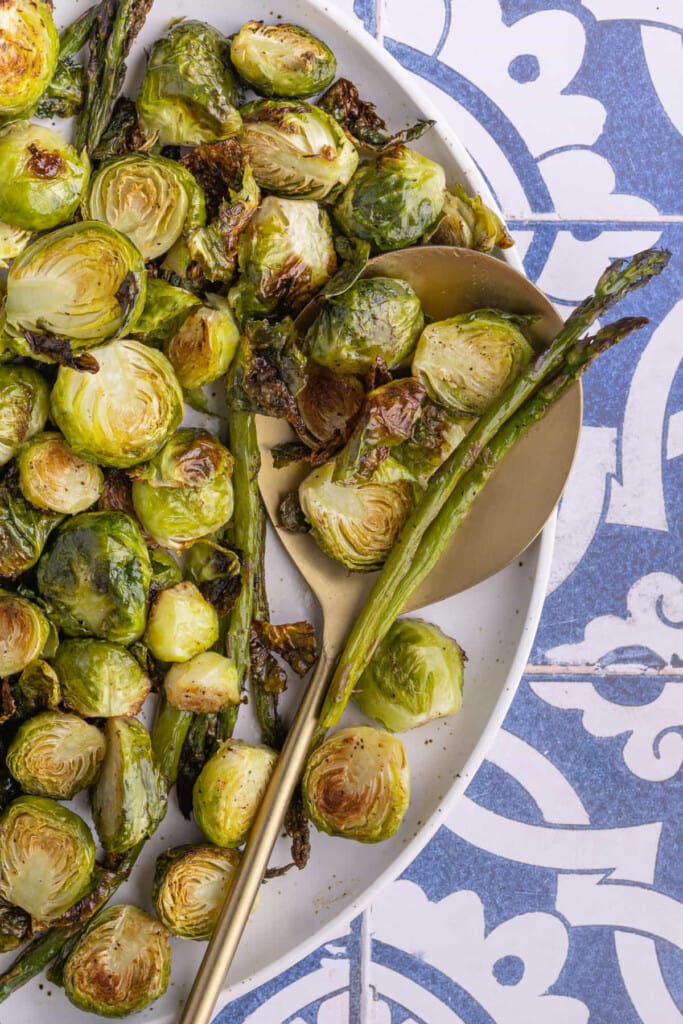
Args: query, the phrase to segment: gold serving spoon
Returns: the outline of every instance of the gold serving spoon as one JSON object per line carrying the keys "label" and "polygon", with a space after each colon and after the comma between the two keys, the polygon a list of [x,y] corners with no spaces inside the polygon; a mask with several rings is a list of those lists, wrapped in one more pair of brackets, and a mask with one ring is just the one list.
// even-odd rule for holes
{"label": "gold serving spoon", "polygon": [[[320,604],[324,624],[320,658],[309,682],[257,814],[238,869],[183,1012],[180,1024],[208,1024],[264,875],[290,801],[303,770],[329,678],[349,632],[376,578],[376,573],[352,573],[324,554],[309,535],[278,531],[279,538]],[[542,421],[526,433],[504,458],[434,570],[413,595],[405,610],[414,610],[453,595],[487,578],[516,558],[540,532],[559,499],[571,467],[580,431],[582,411],[581,386],[577,384],[552,406]],[[538,317],[530,327],[530,341],[539,351],[557,334],[563,323],[545,296],[530,282],[501,260],[479,253],[447,247],[424,246],[382,255],[369,262],[364,276],[391,276],[408,282],[418,294],[427,315],[435,321],[476,309],[495,308]],[[270,453],[274,446],[293,437],[286,421],[257,416],[257,429],[262,458],[259,485],[270,521],[278,528],[280,503],[285,494],[295,490],[311,468],[294,463],[276,471]],[[300,316],[297,324],[305,326],[315,316],[315,301]]]}

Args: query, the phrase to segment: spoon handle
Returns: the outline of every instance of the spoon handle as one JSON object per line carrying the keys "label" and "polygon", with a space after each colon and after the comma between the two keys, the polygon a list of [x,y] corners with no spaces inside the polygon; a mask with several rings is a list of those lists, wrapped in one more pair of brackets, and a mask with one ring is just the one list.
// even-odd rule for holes
{"label": "spoon handle", "polygon": [[199,969],[180,1019],[180,1024],[209,1024],[213,1010],[234,956],[267,867],[273,847],[281,829],[286,811],[302,772],[308,751],[316,729],[321,704],[337,653],[324,639],[316,669],[306,689],[251,828],[247,843],[212,937]]}

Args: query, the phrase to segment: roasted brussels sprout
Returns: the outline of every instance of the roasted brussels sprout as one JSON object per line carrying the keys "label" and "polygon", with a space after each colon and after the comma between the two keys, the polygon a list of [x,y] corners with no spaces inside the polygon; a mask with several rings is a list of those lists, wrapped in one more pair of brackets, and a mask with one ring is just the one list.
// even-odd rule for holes
{"label": "roasted brussels sprout", "polygon": [[58,134],[49,128],[23,121],[11,123],[0,132],[0,219],[13,226],[30,231],[41,231],[57,227],[70,221],[77,209],[89,180],[90,164],[85,150],[81,155]]}
{"label": "roasted brussels sprout", "polygon": [[20,796],[5,809],[0,819],[0,897],[26,911],[32,918],[35,925],[45,926],[60,918],[90,888],[95,864],[95,845],[88,826],[78,815],[53,800],[36,796]]}
{"label": "roasted brussels sprout", "polygon": [[277,759],[276,751],[264,746],[251,744],[240,740],[230,739],[225,741],[205,764],[195,784],[193,792],[193,810],[196,821],[209,840],[221,847],[237,847],[246,840],[253,819]]}
{"label": "roasted brussels sprout", "polygon": [[162,278],[149,278],[147,282],[147,291],[145,305],[132,330],[131,335],[149,345],[157,346],[173,337],[191,312],[202,304],[197,296],[183,288],[172,285]]}
{"label": "roasted brussels sprout", "polygon": [[170,662],[185,662],[213,645],[219,637],[218,614],[192,583],[185,581],[159,592],[152,603],[144,636],[146,644],[153,655],[160,660]]}
{"label": "roasted brussels sprout", "polygon": [[200,21],[189,20],[173,23],[164,36],[154,43],[137,103],[140,119],[149,134],[157,134],[160,145],[191,145],[222,140],[238,134],[241,126],[241,117],[235,105],[237,93],[235,79],[231,69],[228,40],[216,29]]}
{"label": "roasted brussels sprout", "polygon": [[476,421],[476,418],[459,416],[427,397],[422,402],[419,416],[413,424],[410,436],[401,444],[392,450],[392,456],[403,465],[420,487],[425,487],[431,476],[460,443]]}
{"label": "roasted brussels sprout", "polygon": [[156,548],[150,551],[150,558],[152,569],[152,580],[151,587],[153,591],[162,590],[181,582],[183,578],[183,574],[176,560],[172,554],[162,548]]}
{"label": "roasted brussels sprout", "polygon": [[0,222],[0,269],[5,269],[9,266],[9,261],[17,257],[27,247],[34,233],[8,224],[4,222]]}
{"label": "roasted brussels sprout", "polygon": [[95,718],[134,715],[140,710],[151,688],[151,681],[133,655],[122,645],[103,640],[89,639],[73,639],[62,641],[52,662],[60,681],[65,705],[82,716]]}
{"label": "roasted brussels sprout", "polygon": [[440,219],[433,233],[429,236],[428,241],[433,244],[456,246],[489,253],[496,247],[503,249],[511,247],[514,243],[503,222],[496,212],[483,203],[480,195],[470,196],[461,185],[456,185],[452,192],[446,192],[445,201]]}
{"label": "roasted brussels sprout", "polygon": [[105,511],[78,514],[63,524],[39,562],[37,574],[38,589],[56,625],[68,636],[93,636],[124,644],[132,643],[142,635],[146,624],[147,594],[151,579],[151,567],[148,552],[138,527],[126,513]]}
{"label": "roasted brussels sprout", "polygon": [[263,201],[238,242],[238,261],[241,276],[236,286],[230,290],[229,299],[240,321],[252,316],[263,316],[277,311],[298,311],[329,280],[337,266],[331,226],[327,214],[314,201],[283,199],[268,195]]}
{"label": "roasted brussels sprout", "polygon": [[142,309],[145,301],[146,273],[142,256],[127,238],[107,225],[96,222],[84,221],[45,234],[29,245],[13,263],[8,274],[6,312],[7,330],[22,339],[24,332],[51,335],[70,340],[74,349],[89,349],[118,334],[122,334]]}
{"label": "roasted brussels sprout", "polygon": [[121,904],[100,911],[65,959],[63,977],[65,992],[72,1003],[80,1009],[107,1017],[122,1017],[141,1011],[165,992],[170,979],[171,953],[168,933],[165,927],[145,912],[132,905]]}
{"label": "roasted brussels sprout", "polygon": [[240,859],[237,851],[204,844],[181,846],[168,851],[157,859],[153,890],[153,903],[159,918],[171,933],[181,938],[208,941],[212,935]]}
{"label": "roasted brussels sprout", "polygon": [[97,465],[81,458],[70,449],[60,434],[55,432],[45,432],[35,436],[22,447],[17,459],[20,487],[25,498],[39,508],[67,514],[74,514],[86,510],[98,500],[104,485],[104,475]]}
{"label": "roasted brussels sprout", "polygon": [[47,710],[33,716],[20,726],[7,752],[7,767],[27,794],[67,800],[93,783],[105,754],[105,740],[100,730],[76,715]]}
{"label": "roasted brussels sprout", "polygon": [[173,666],[166,675],[164,682],[164,690],[166,699],[170,705],[179,709],[199,713],[206,713],[220,711],[240,704],[240,689],[237,668],[233,660],[213,651],[205,651],[184,662]]}
{"label": "roasted brussels sprout", "polygon": [[271,97],[305,98],[323,90],[333,81],[336,73],[336,60],[333,53],[326,44],[302,27],[287,23],[267,25],[259,21],[248,21],[231,40],[231,54],[232,62],[242,79],[260,94]]}
{"label": "roasted brussels sprout", "polygon": [[150,735],[140,721],[128,717],[108,718],[105,728],[106,751],[98,777],[91,791],[92,813],[98,835],[105,851],[112,854],[121,854],[152,833],[165,814],[167,798],[164,782],[154,762]]}
{"label": "roasted brussels sprout", "polygon": [[77,453],[107,466],[128,467],[153,456],[164,444],[181,422],[184,409],[182,391],[171,365],[162,353],[140,342],[130,339],[120,339],[93,351],[99,364],[99,371],[95,374],[81,373],[69,367],[60,367],[51,398],[51,415],[72,449]]}
{"label": "roasted brussels sprout", "polygon": [[263,100],[252,102],[241,108],[243,125],[240,143],[248,159],[259,187],[279,195],[297,198],[321,200],[335,197],[351,179],[358,164],[358,152],[334,119],[318,107],[300,101]]}
{"label": "roasted brussels sprout", "polygon": [[311,527],[311,534],[325,552],[350,569],[367,571],[377,569],[381,566],[395,543],[403,525],[413,506],[413,487],[404,470],[390,457],[381,463],[370,480],[354,483],[333,483],[334,462],[327,463],[311,472],[299,486],[299,500],[306,519]]}
{"label": "roasted brussels sprout", "polygon": [[51,637],[50,624],[41,610],[29,600],[15,595],[0,592],[0,679],[20,672],[40,656]]}
{"label": "roasted brussels sprout", "polygon": [[25,365],[0,365],[0,465],[4,465],[16,454],[23,442],[43,430],[48,417],[50,396],[50,388],[46,381],[36,369]]}
{"label": "roasted brussels sprout", "polygon": [[424,327],[424,318],[419,298],[409,284],[398,279],[376,277],[359,280],[342,294],[325,301],[319,314],[307,332],[305,341],[308,354],[313,361],[339,373],[365,374],[371,370],[380,356],[390,368],[400,365],[411,353]]}
{"label": "roasted brussels sprout", "polygon": [[412,372],[425,386],[432,398],[459,414],[474,416],[483,414],[498,396],[517,376],[534,354],[531,346],[515,321],[515,317],[492,310],[478,310],[428,325],[419,339],[413,357]]}
{"label": "roasted brussels sprout", "polygon": [[445,197],[445,175],[442,166],[405,146],[398,146],[359,168],[335,206],[333,215],[337,225],[344,234],[370,242],[374,252],[390,251],[415,244],[435,225],[441,213]]}
{"label": "roasted brussels sprout", "polygon": [[155,155],[134,153],[103,163],[94,175],[82,206],[83,219],[105,222],[129,238],[147,261],[167,252],[183,232],[204,224],[206,219],[204,196],[196,180],[180,163]]}
{"label": "roasted brussels sprout", "polygon": [[364,713],[392,732],[399,732],[411,729],[437,718],[453,714],[461,708],[465,655],[459,645],[436,626],[420,619],[400,619],[395,622],[377,648],[354,689],[354,699]]}
{"label": "roasted brussels sprout", "polygon": [[56,66],[59,52],[59,37],[53,20],[51,5],[40,0],[5,0],[2,9],[2,48],[0,52],[0,123],[14,120],[31,114],[48,85]]}
{"label": "roasted brussels sprout", "polygon": [[31,937],[31,918],[26,912],[0,899],[0,952],[4,953],[14,949],[21,945]]}
{"label": "roasted brussels sprout", "polygon": [[400,740],[391,734],[369,726],[356,725],[335,732],[310,754],[302,781],[302,793],[305,811],[317,829],[332,835],[368,842],[382,841],[392,836],[397,830],[409,805],[410,777],[405,750]]}
{"label": "roasted brussels sprout", "polygon": [[62,514],[39,509],[34,506],[24,498],[20,490],[16,466],[11,466],[0,484],[0,577],[16,578],[35,565],[42,553],[48,537],[64,518]]}
{"label": "roasted brussels sprout", "polygon": [[181,386],[188,389],[199,388],[220,378],[227,372],[237,349],[240,333],[229,303],[220,295],[211,295],[206,297],[208,305],[203,305],[191,312],[165,347],[165,353],[173,366]]}
{"label": "roasted brussels sprout", "polygon": [[[26,708],[28,713],[34,713],[45,709],[57,710],[61,701],[61,688],[57,674],[49,663],[40,657],[28,664],[19,677],[18,682],[18,689],[22,705]],[[51,630],[51,635],[46,646],[50,655],[55,653],[58,640],[56,631]]]}

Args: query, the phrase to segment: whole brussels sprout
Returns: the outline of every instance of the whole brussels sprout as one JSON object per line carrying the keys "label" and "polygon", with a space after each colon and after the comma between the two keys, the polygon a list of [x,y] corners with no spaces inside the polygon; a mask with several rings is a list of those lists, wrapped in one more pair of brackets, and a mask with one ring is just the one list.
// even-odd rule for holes
{"label": "whole brussels sprout", "polygon": [[142,723],[132,717],[108,718],[105,728],[106,751],[98,777],[91,791],[92,813],[101,844],[108,854],[122,854],[153,832],[165,815],[167,798],[164,781],[154,762],[150,736]]}
{"label": "whole brussels sprout", "polygon": [[312,360],[338,373],[365,374],[371,370],[380,356],[390,368],[400,365],[412,351],[424,327],[424,318],[419,298],[409,284],[398,279],[375,277],[356,281],[345,293],[325,301],[319,314],[307,332],[305,340],[307,351]]}
{"label": "whole brussels sprout", "polygon": [[93,177],[82,206],[83,219],[105,222],[129,238],[147,261],[166,253],[183,233],[205,223],[206,216],[204,196],[200,187],[190,172],[179,163],[157,155],[133,153],[103,163]]}
{"label": "whole brussels sprout", "polygon": [[122,1017],[142,1010],[164,994],[170,980],[171,952],[168,933],[165,927],[145,912],[132,905],[121,904],[100,911],[76,943],[65,961],[63,975],[65,992],[70,1001],[80,1009],[108,1017]]}
{"label": "whole brussels sprout", "polygon": [[218,616],[212,605],[208,603],[194,584],[185,581],[161,591],[155,598],[150,610],[144,637],[147,646],[153,655],[161,661],[184,662],[212,646],[218,638],[219,633]]}
{"label": "whole brussels sprout", "polygon": [[78,815],[53,800],[36,796],[20,796],[7,807],[0,818],[0,897],[31,914],[35,926],[43,927],[60,918],[91,886],[95,862],[95,845],[88,826]]}
{"label": "whole brussels sprout", "polygon": [[314,469],[301,483],[299,489],[299,500],[306,519],[311,527],[311,534],[324,551],[351,570],[371,571],[380,568],[396,541],[405,521],[413,508],[413,487],[405,473],[392,458],[387,458],[377,469],[370,480],[351,483],[337,483],[333,481],[334,461]]}
{"label": "whole brussels sprout", "polygon": [[156,911],[160,919],[173,935],[181,938],[208,941],[212,935],[241,857],[237,851],[204,844],[181,846],[168,851],[157,859],[152,896]]}
{"label": "whole brussels sprout", "polygon": [[0,952],[4,953],[14,949],[26,942],[31,936],[31,918],[26,912],[5,902],[0,900]]}
{"label": "whole brussels sprout", "polygon": [[333,215],[337,225],[344,234],[370,242],[374,252],[390,251],[418,243],[436,223],[443,207],[445,196],[445,174],[442,166],[405,146],[397,146],[372,161],[360,166],[334,207]]}
{"label": "whole brussels sprout", "polygon": [[196,781],[193,792],[193,813],[199,826],[210,841],[221,847],[238,847],[245,841],[278,756],[274,750],[261,745],[250,744],[240,740],[230,739],[225,741],[205,764]]}
{"label": "whole brussels sprout", "polygon": [[514,243],[503,222],[496,212],[483,203],[480,195],[470,196],[461,185],[456,185],[452,191],[447,191],[440,219],[428,241],[432,244],[457,246],[488,253],[497,247],[502,249],[511,247]]}
{"label": "whole brussels sprout", "polygon": [[146,625],[147,596],[151,578],[151,567],[148,552],[138,527],[125,512],[104,512],[79,513],[63,525],[40,560],[37,573],[38,590],[57,626],[68,636],[94,636],[124,644],[132,643],[142,635]]}
{"label": "whole brussels sprout", "polygon": [[98,466],[81,458],[70,449],[60,434],[55,432],[44,432],[35,436],[22,447],[17,459],[21,491],[26,499],[39,508],[67,514],[73,514],[84,511],[97,501],[104,487],[104,475]]}
{"label": "whole brussels sprout", "polygon": [[283,22],[268,26],[258,20],[245,23],[231,41],[231,53],[232,63],[243,80],[257,92],[270,97],[306,98],[326,88],[334,79],[336,72],[336,58],[327,45],[302,27]]}
{"label": "whole brussels sprout", "polygon": [[207,296],[207,304],[191,311],[177,331],[165,347],[165,353],[173,366],[182,388],[195,389],[216,381],[226,373],[236,352],[240,336],[240,332],[231,308],[226,299],[217,295]]}
{"label": "whole brussels sprout", "polygon": [[152,457],[165,443],[179,425],[184,411],[182,391],[171,365],[162,353],[140,342],[130,339],[119,339],[93,352],[99,364],[99,371],[95,374],[82,373],[69,367],[60,367],[51,398],[51,415],[73,451],[106,466],[128,467]]}
{"label": "whole brussels sprout", "polygon": [[105,740],[100,730],[76,715],[47,710],[35,715],[20,726],[7,752],[7,768],[27,794],[69,800],[78,792],[92,784],[98,772],[105,753]]}
{"label": "whole brussels sprout", "polygon": [[173,337],[191,312],[202,304],[197,296],[183,288],[172,285],[162,278],[149,278],[147,282],[147,291],[145,305],[134,326],[132,337],[143,341],[149,345],[157,346]]}
{"label": "whole brussels sprout", "polygon": [[36,508],[23,497],[20,489],[16,467],[12,466],[0,483],[0,577],[16,578],[34,566],[42,554],[46,542],[50,534],[64,518],[61,514]]}
{"label": "whole brussels sprout", "polygon": [[14,595],[0,592],[0,679],[22,671],[40,656],[51,637],[50,625],[45,615],[35,604],[24,598]]}
{"label": "whole brussels sprout", "polygon": [[0,131],[0,219],[13,226],[30,231],[43,231],[68,223],[76,212],[88,182],[91,165],[85,150],[81,155],[58,134],[49,128],[27,122],[14,122]]}
{"label": "whole brussels sprout", "polygon": [[142,256],[127,238],[107,225],[90,221],[82,221],[43,235],[29,245],[13,263],[8,274],[6,312],[7,330],[21,338],[25,333],[52,334],[71,341],[74,350],[89,349],[116,335],[121,335],[142,310],[145,302],[146,272]]}
{"label": "whole brussels sprout", "polygon": [[31,114],[49,83],[57,64],[59,52],[59,37],[53,20],[51,5],[40,0],[5,0],[2,9],[2,49],[0,59],[0,123],[14,120]]}
{"label": "whole brussels sprout", "polygon": [[230,290],[229,299],[240,321],[252,316],[267,315],[276,311],[298,311],[330,279],[337,265],[331,226],[327,214],[313,200],[293,200],[267,196],[240,237],[238,247],[238,262],[241,275],[237,285]]}
{"label": "whole brussels sprout", "polygon": [[197,428],[185,428],[178,431],[151,461],[133,470],[132,500],[137,515],[145,530],[162,546],[180,549],[221,528],[232,516],[234,502],[231,476],[233,464],[232,455],[212,434]]}
{"label": "whole brussels sprout", "polygon": [[301,101],[262,100],[252,102],[241,108],[243,124],[240,143],[250,163],[256,182],[261,188],[279,195],[305,199],[321,200],[334,197],[351,179],[358,164],[357,151],[334,118],[319,108]]}
{"label": "whole brussels sprout", "polygon": [[26,247],[32,238],[33,232],[16,227],[0,221],[0,269],[5,269],[9,266],[9,261],[17,257]]}
{"label": "whole brussels sprout", "polygon": [[477,310],[428,325],[417,343],[412,362],[412,373],[422,382],[433,399],[459,414],[477,416],[483,414],[508,385],[515,379],[532,357],[533,349],[515,322],[515,318],[492,310]]}
{"label": "whole brussels sprout", "polygon": [[459,645],[436,626],[419,619],[400,619],[395,622],[377,648],[354,689],[354,700],[364,713],[392,732],[399,732],[411,729],[437,718],[455,714],[461,708],[465,655]]}
{"label": "whole brussels sprout", "polygon": [[241,695],[237,668],[233,659],[212,651],[205,651],[182,663],[174,665],[167,674],[164,680],[164,691],[166,699],[171,706],[182,710],[197,713],[206,713],[215,712],[239,705]]}
{"label": "whole brussels sprout", "polygon": [[94,718],[133,715],[138,713],[151,689],[151,681],[133,655],[122,645],[103,640],[85,639],[63,640],[52,662],[59,678],[65,705],[81,716]]}
{"label": "whole brussels sprout", "polygon": [[206,142],[215,142],[239,134],[241,118],[235,104],[237,96],[236,82],[230,66],[229,41],[216,29],[200,21],[188,20],[173,23],[164,36],[153,44],[137,104],[140,118],[148,134],[157,134],[160,145],[195,145]]}
{"label": "whole brussels sprout", "polygon": [[332,835],[364,842],[376,842],[384,840],[395,834],[409,805],[410,791],[410,775],[405,750],[400,740],[391,734],[369,726],[356,725],[335,732],[309,755],[302,781],[302,794],[305,811],[317,829]]}
{"label": "whole brussels sprout", "polygon": [[50,396],[50,388],[46,381],[36,369],[25,365],[0,365],[0,466],[5,464],[16,454],[23,442],[43,430],[48,417]]}

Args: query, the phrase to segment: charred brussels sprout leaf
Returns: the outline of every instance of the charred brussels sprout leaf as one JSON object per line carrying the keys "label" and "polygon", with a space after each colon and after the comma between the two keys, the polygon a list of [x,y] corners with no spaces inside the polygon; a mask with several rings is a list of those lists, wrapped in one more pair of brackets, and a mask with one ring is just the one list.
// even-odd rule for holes
{"label": "charred brussels sprout leaf", "polygon": [[186,556],[185,564],[188,577],[199,589],[203,595],[215,608],[219,616],[224,616],[231,610],[240,591],[242,582],[240,560],[235,552],[212,541],[199,541],[191,546]]}
{"label": "charred brussels sprout leaf", "polygon": [[0,465],[4,465],[16,454],[23,442],[43,430],[48,417],[50,389],[46,381],[37,370],[25,365],[2,365],[0,369]]}
{"label": "charred brussels sprout leaf", "polygon": [[150,558],[152,570],[152,579],[151,588],[154,592],[165,589],[182,581],[183,575],[177,562],[171,553],[160,547],[150,551]]}
{"label": "charred brussels sprout leaf", "polygon": [[21,945],[31,937],[31,918],[26,912],[0,899],[0,952],[7,952],[16,948]]}
{"label": "charred brussels sprout leaf", "polygon": [[68,446],[61,435],[55,432],[39,433],[23,446],[17,459],[20,487],[25,498],[38,508],[66,514],[74,514],[85,510],[98,501],[104,485],[104,475],[98,466],[77,456]]}
{"label": "charred brussels sprout leaf", "polygon": [[95,718],[131,715],[137,714],[151,689],[151,682],[133,655],[121,645],[102,640],[86,639],[71,639],[61,643],[53,660],[53,664],[60,681],[65,705],[82,716]]}
{"label": "charred brussels sprout leaf", "polygon": [[434,121],[420,121],[393,134],[388,131],[386,123],[377,113],[374,104],[362,99],[355,85],[347,79],[341,78],[332,84],[317,104],[336,119],[345,132],[361,150],[369,150],[376,153],[382,153],[399,144],[415,141],[434,125]]}
{"label": "charred brussels sprout leaf", "polygon": [[162,591],[155,598],[149,614],[144,640],[152,654],[161,661],[184,662],[212,646],[218,638],[219,632],[217,613],[192,583],[184,581]]}
{"label": "charred brussels sprout leaf", "polygon": [[148,552],[138,528],[128,515],[118,512],[80,513],[65,523],[40,561],[37,575],[38,589],[56,624],[68,636],[94,636],[125,644],[131,643],[141,636],[145,628],[148,591],[151,579],[151,567]]}
{"label": "charred brussels sprout leaf", "polygon": [[445,174],[442,166],[405,146],[397,146],[375,160],[360,167],[335,205],[334,218],[341,231],[351,237],[356,237],[370,242],[374,252],[389,251],[416,244],[433,228],[442,211],[445,194]]}
{"label": "charred brussels sprout leaf", "polygon": [[517,376],[533,355],[533,350],[518,325],[520,321],[512,315],[492,310],[478,310],[428,325],[419,340],[413,357],[412,372],[424,384],[432,398],[458,414],[473,416],[481,415]]}
{"label": "charred brussels sprout leaf", "polygon": [[363,842],[377,842],[390,838],[397,830],[409,805],[410,782],[409,769],[403,744],[397,737],[369,726],[356,725],[339,731],[332,735],[309,756],[302,782],[304,809],[317,829],[326,833]]}
{"label": "charred brussels sprout leaf", "polygon": [[459,645],[436,626],[419,619],[401,619],[396,621],[377,648],[354,690],[354,699],[363,712],[394,733],[411,729],[437,718],[453,714],[461,708],[465,655]]}
{"label": "charred brussels sprout leaf", "polygon": [[193,794],[193,811],[198,824],[209,840],[221,847],[237,847],[245,841],[254,817],[277,759],[277,754],[268,747],[231,739],[224,742],[217,751],[205,764],[195,784]]}
{"label": "charred brussels sprout leaf", "polygon": [[239,134],[241,119],[236,106],[236,84],[230,63],[229,44],[226,38],[214,28],[201,22],[189,20],[177,22],[153,45],[138,101],[138,111],[146,131],[157,134],[160,145],[191,145],[215,142]]}
{"label": "charred brussels sprout leaf", "polygon": [[420,413],[413,425],[410,435],[404,442],[393,449],[392,454],[406,469],[419,486],[425,487],[430,477],[460,443],[477,418],[459,416],[426,397],[421,406]]}
{"label": "charred brussels sprout leaf", "polygon": [[98,914],[71,951],[64,966],[64,985],[67,996],[79,1009],[108,1017],[121,1017],[141,1011],[165,992],[170,979],[171,952],[168,934],[165,927],[145,912],[132,905],[121,904],[106,909]]}
{"label": "charred brussels sprout leaf", "polygon": [[87,825],[78,815],[52,800],[35,796],[22,796],[13,801],[0,817],[0,897],[26,911],[37,925],[45,926],[61,917],[90,888],[95,862],[95,845]]}
{"label": "charred brussels sprout leaf", "polygon": [[170,363],[163,354],[140,342],[130,339],[120,339],[94,351],[100,370],[94,375],[81,373],[68,367],[60,367],[51,398],[51,415],[72,449],[77,453],[107,466],[128,467],[153,456],[164,444],[179,424],[184,413],[182,391]]}
{"label": "charred brussels sprout leaf", "polygon": [[184,662],[173,666],[166,675],[164,682],[164,690],[167,702],[172,706],[180,710],[198,713],[211,713],[240,705],[240,689],[237,669],[234,661],[214,651],[205,651]]}
{"label": "charred brussels sprout leaf", "polygon": [[14,579],[35,565],[42,553],[48,537],[64,518],[61,514],[38,509],[24,498],[20,490],[16,466],[11,466],[0,484],[0,575]]}
{"label": "charred brussels sprout leaf", "polygon": [[32,717],[21,725],[8,750],[7,763],[9,770],[27,794],[68,800],[94,781],[105,753],[105,740],[100,730],[76,715],[66,714],[55,711],[45,711]]}
{"label": "charred brussels sprout leaf", "polygon": [[0,592],[0,678],[21,672],[41,655],[51,635],[49,622],[41,610],[33,603],[21,597]]}
{"label": "charred brussels sprout leaf", "polygon": [[182,387],[190,389],[202,387],[217,380],[227,372],[237,349],[240,332],[231,309],[226,299],[216,295],[207,297],[208,304],[195,309],[188,316],[168,343],[165,350]]}
{"label": "charred brussels sprout leaf", "polygon": [[153,889],[153,902],[160,919],[171,933],[181,938],[208,941],[212,935],[240,859],[236,851],[209,845],[189,845],[175,848],[160,856],[157,861]]}
{"label": "charred brussels sprout leaf", "polygon": [[451,245],[489,253],[496,247],[503,249],[511,247],[514,243],[499,215],[485,204],[479,195],[471,196],[459,185],[447,193],[441,217],[434,231],[427,240],[432,244]]}
{"label": "charred brussels sprout leaf", "polygon": [[241,77],[257,92],[266,96],[297,98],[309,97],[324,89],[333,81],[336,71],[336,60],[333,53],[326,44],[302,27],[286,23],[267,25],[259,21],[248,21],[231,40],[231,56],[233,64]]}
{"label": "charred brussels sprout leaf", "polygon": [[2,9],[2,48],[0,52],[0,124],[30,115],[48,85],[56,66],[59,52],[59,37],[53,20],[51,6],[38,0],[5,0]]}
{"label": "charred brussels sprout leaf", "polygon": [[174,336],[190,313],[201,305],[201,300],[195,295],[183,288],[174,286],[161,278],[149,278],[147,284],[147,290],[145,306],[135,323],[132,336],[150,345],[158,346]]}

